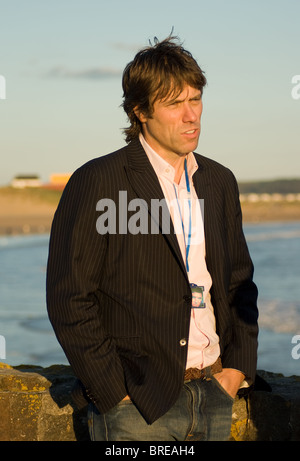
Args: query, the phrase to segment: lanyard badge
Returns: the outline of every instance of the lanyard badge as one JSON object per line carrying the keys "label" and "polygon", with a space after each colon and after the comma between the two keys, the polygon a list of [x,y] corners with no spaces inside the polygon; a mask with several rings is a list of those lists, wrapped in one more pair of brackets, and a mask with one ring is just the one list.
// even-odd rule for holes
{"label": "lanyard badge", "polygon": [[[181,220],[182,228],[184,239],[186,251],[186,269],[189,274],[189,260],[188,262],[191,240],[191,220],[192,222],[191,213],[191,193],[190,186],[187,169],[187,161],[185,158],[184,164],[186,184],[188,195],[189,217],[189,227],[188,231],[187,240],[186,239],[184,225],[179,203],[176,188],[174,184],[175,193],[179,212]],[[200,286],[194,283],[190,283],[190,287],[192,292],[192,308],[205,308],[206,306],[204,302],[204,286]]]}
{"label": "lanyard badge", "polygon": [[206,306],[204,302],[204,286],[199,286],[195,284],[191,283],[190,285],[192,293],[192,308],[205,308]]}

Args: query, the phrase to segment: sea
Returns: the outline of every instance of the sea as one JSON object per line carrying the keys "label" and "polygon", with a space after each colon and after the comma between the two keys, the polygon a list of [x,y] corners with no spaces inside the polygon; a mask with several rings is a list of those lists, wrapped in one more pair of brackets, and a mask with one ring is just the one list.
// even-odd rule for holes
{"label": "sea", "polygon": [[[244,225],[244,231],[255,269],[254,278],[259,290],[259,330],[258,369],[289,376],[294,375],[300,376],[300,226],[300,222],[286,222],[282,223],[264,223]],[[46,367],[55,364],[69,364],[56,338],[47,315],[45,289],[49,234],[39,235],[0,236],[0,362],[15,366],[22,364],[28,364]]]}

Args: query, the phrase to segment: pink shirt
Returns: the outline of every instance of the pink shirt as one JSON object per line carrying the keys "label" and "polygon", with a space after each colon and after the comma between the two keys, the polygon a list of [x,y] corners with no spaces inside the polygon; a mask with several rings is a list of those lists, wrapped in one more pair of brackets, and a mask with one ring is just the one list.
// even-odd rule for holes
{"label": "pink shirt", "polygon": [[[210,290],[212,283],[211,277],[207,269],[205,257],[205,245],[204,228],[200,204],[193,185],[192,177],[198,167],[193,152],[187,154],[187,168],[191,191],[191,232],[190,247],[188,259],[188,275],[190,283],[203,287],[202,308],[192,308],[191,312],[187,362],[186,368],[196,367],[201,369],[214,363],[220,355],[219,340],[216,330],[214,311],[211,301]],[[158,178],[168,206],[183,259],[186,262],[186,247],[189,225],[190,213],[189,209],[185,173],[183,173],[179,184],[174,183],[175,169],[149,146],[141,134],[140,141]],[[184,233],[182,227],[182,222],[184,226]]]}

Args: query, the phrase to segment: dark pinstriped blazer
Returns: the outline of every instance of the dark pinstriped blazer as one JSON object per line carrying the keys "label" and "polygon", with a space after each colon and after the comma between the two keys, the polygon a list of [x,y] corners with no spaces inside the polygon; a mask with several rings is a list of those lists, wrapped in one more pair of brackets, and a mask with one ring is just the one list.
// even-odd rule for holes
{"label": "dark pinstriped blazer", "polygon": [[[148,423],[152,423],[169,409],[176,400],[182,386],[188,348],[181,339],[188,339],[191,303],[191,294],[187,275],[175,234],[172,230],[168,235],[161,232],[144,234],[120,233],[100,235],[95,227],[99,214],[95,206],[100,199],[107,198],[114,200],[118,216],[119,191],[127,191],[127,202],[137,198],[143,199],[151,212],[151,198],[163,199],[163,193],[156,175],[138,139],[112,154],[89,161],[74,173],[64,191],[52,224],[47,273],[47,303],[49,316],[59,341],[80,383],[74,395],[79,406],[82,402],[81,395],[95,403],[100,412],[106,412],[128,393]],[[237,184],[231,172],[216,162],[196,154],[199,169],[193,176],[194,185],[199,198],[204,199],[204,216],[207,266],[213,282],[211,291],[220,343],[223,366],[242,370],[251,380],[255,377],[257,346],[257,289],[252,280],[253,268],[243,233]],[[149,230],[152,217],[149,212]]]}

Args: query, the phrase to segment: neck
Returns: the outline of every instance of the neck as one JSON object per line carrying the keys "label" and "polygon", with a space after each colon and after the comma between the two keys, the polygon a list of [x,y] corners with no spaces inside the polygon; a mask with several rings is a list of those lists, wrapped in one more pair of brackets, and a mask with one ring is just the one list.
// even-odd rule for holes
{"label": "neck", "polygon": [[184,161],[185,157],[181,157],[173,164],[172,165],[175,170],[174,182],[179,185],[182,174],[184,171]]}
{"label": "neck", "polygon": [[173,158],[173,161],[168,161],[170,160],[166,159],[175,170],[174,182],[177,184],[179,184],[181,177],[184,171],[184,163],[186,156],[181,156],[183,157],[177,156],[179,157],[174,160]]}

